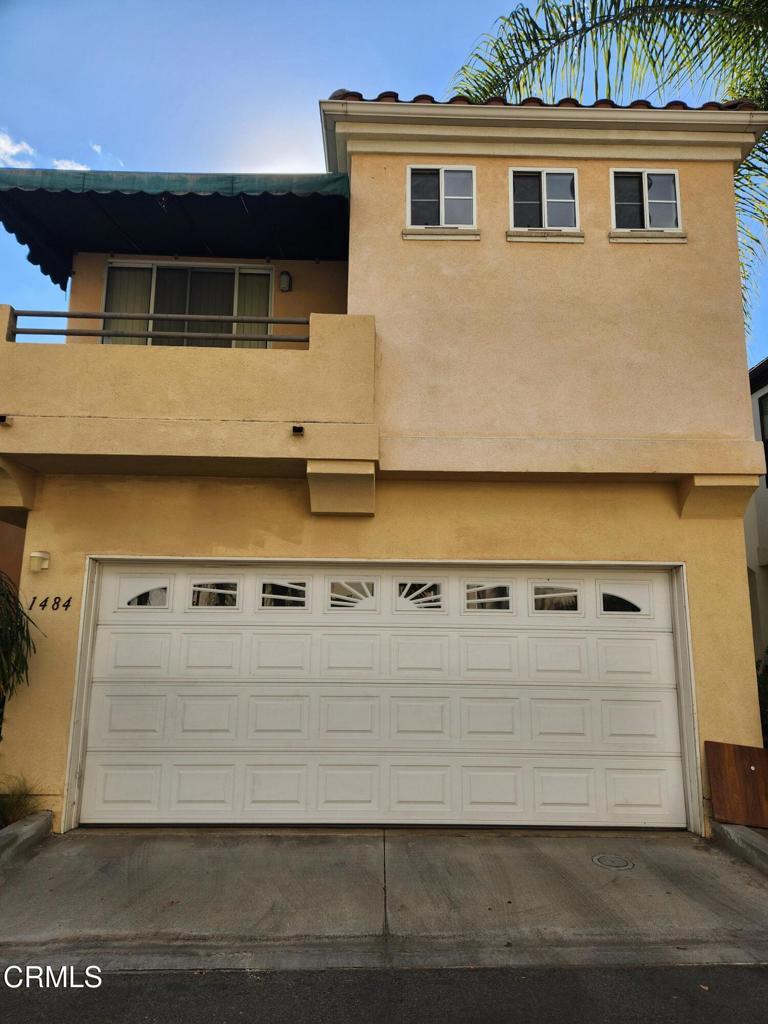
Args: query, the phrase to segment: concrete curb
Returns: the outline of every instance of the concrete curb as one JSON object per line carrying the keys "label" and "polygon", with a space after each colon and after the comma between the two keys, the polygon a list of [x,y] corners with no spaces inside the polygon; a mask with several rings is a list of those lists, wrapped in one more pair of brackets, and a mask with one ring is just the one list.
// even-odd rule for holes
{"label": "concrete curb", "polygon": [[27,860],[34,849],[50,834],[52,823],[52,813],[50,809],[32,814],[0,830],[0,878],[12,868]]}
{"label": "concrete curb", "polygon": [[747,826],[729,824],[712,821],[713,841],[722,848],[746,861],[768,875],[768,838],[759,832]]}

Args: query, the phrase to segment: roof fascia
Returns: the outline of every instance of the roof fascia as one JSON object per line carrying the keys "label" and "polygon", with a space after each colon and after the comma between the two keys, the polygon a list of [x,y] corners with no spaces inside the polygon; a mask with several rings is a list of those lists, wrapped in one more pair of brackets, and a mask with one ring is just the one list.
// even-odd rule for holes
{"label": "roof fascia", "polygon": [[609,145],[653,142],[658,145],[703,143],[738,150],[735,156],[722,154],[723,159],[743,159],[768,127],[768,111],[702,110],[573,107],[501,106],[380,102],[372,101],[326,100],[320,102],[326,163],[330,171],[348,171],[348,141],[354,136],[358,149],[361,138],[436,142],[457,137],[457,128],[466,140],[474,139],[478,142],[504,138],[510,142],[555,141],[564,142],[570,139]]}

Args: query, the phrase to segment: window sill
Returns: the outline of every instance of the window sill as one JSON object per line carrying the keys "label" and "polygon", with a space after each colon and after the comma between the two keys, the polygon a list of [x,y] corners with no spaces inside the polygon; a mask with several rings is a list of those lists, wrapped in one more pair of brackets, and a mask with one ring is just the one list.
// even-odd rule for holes
{"label": "window sill", "polygon": [[433,227],[426,227],[422,228],[406,228],[401,232],[404,240],[423,240],[427,239],[444,240],[480,240],[480,230],[476,228],[455,228]]}
{"label": "window sill", "polygon": [[527,229],[508,230],[505,235],[508,242],[584,243],[584,233],[576,230],[534,229]]}
{"label": "window sill", "polygon": [[633,229],[628,230],[613,230],[608,233],[609,242],[630,243],[684,243],[688,241],[687,234],[681,231],[668,231]]}

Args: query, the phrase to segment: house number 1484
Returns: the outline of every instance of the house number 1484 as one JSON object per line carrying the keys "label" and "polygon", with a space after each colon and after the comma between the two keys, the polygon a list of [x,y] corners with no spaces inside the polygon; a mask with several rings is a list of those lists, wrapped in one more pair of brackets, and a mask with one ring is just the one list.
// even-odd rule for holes
{"label": "house number 1484", "polygon": [[50,607],[50,610],[57,611],[61,609],[66,611],[70,608],[72,600],[71,595],[64,600],[58,595],[51,597],[48,594],[38,601],[38,596],[33,596],[29,608],[30,611],[36,608],[39,610],[44,610]]}

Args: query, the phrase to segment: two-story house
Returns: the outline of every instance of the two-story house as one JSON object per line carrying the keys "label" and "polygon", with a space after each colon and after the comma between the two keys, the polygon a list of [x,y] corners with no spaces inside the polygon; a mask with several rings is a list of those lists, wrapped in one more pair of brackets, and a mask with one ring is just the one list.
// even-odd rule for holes
{"label": "two-story house", "polygon": [[482,105],[340,91],[320,104],[328,173],[306,176],[125,174],[0,170],[0,218],[54,282],[71,285],[69,308],[58,320],[67,344],[20,344],[42,325],[32,312],[0,306],[0,448],[4,515],[27,522],[21,591],[41,634],[29,685],[9,702],[0,756],[3,768],[33,778],[63,830],[81,823],[398,823],[668,826],[706,830],[705,740],[760,742],[741,516],[765,463],[751,430],[732,173],[768,124],[768,115],[742,103],[669,106],[488,101]]}

